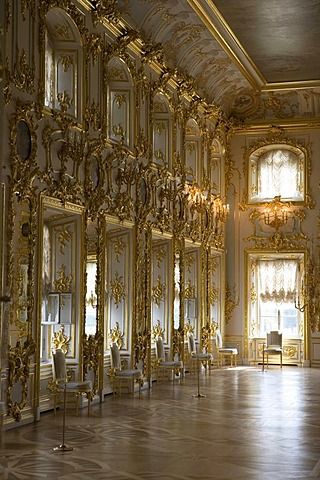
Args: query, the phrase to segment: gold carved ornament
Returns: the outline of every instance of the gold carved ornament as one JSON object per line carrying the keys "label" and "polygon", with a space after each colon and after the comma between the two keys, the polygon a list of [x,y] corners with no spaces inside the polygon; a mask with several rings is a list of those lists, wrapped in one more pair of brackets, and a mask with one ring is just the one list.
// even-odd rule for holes
{"label": "gold carved ornament", "polygon": [[157,320],[157,324],[152,327],[152,338],[155,340],[160,337],[160,338],[164,338],[164,332],[165,330],[161,327],[160,322],[160,320]]}
{"label": "gold carved ornament", "polygon": [[235,308],[238,304],[238,303],[234,298],[235,294],[234,290],[235,289],[231,290],[228,285],[226,286],[225,299],[225,317],[226,323],[227,325],[230,321],[232,316],[232,313]]}
{"label": "gold carved ornament", "polygon": [[91,394],[93,397],[97,391],[98,387],[98,378],[99,362],[101,355],[101,349],[103,345],[103,336],[100,331],[93,335],[84,335],[83,350],[83,369],[84,377],[90,369],[93,372],[94,376],[93,388]]}
{"label": "gold carved ornament", "polygon": [[138,361],[142,361],[143,367],[143,373],[144,375],[147,367],[148,350],[149,352],[151,337],[151,333],[149,330],[145,329],[144,331],[136,335],[135,341],[134,344],[135,362],[135,366],[140,362]]}
{"label": "gold carved ornament", "polygon": [[185,323],[184,328],[184,332],[185,336],[188,336],[190,334],[194,334],[194,327],[195,326],[191,325],[190,321],[189,321]]}
{"label": "gold carved ornament", "polygon": [[183,356],[184,344],[184,330],[179,328],[178,329],[174,329],[172,340],[172,349],[173,357],[177,354],[181,357]]}
{"label": "gold carved ornament", "polygon": [[189,300],[194,299],[195,299],[196,295],[195,290],[195,286],[193,285],[191,285],[191,281],[190,278],[187,282],[187,286],[185,288],[184,293],[185,299]]}
{"label": "gold carved ornament", "polygon": [[55,291],[59,292],[60,293],[67,293],[71,291],[72,289],[72,284],[73,278],[72,274],[67,275],[66,272],[66,265],[62,264],[59,271],[57,273],[57,279],[53,282]]}
{"label": "gold carved ornament", "polygon": [[165,249],[162,247],[155,249],[155,255],[157,267],[160,268],[163,258],[164,260],[165,254]]}
{"label": "gold carved ornament", "polygon": [[68,351],[69,351],[70,337],[66,336],[64,332],[64,327],[65,326],[61,325],[60,329],[56,332],[53,334],[52,341],[52,346],[54,351],[61,350],[65,354],[63,355],[67,355]]}
{"label": "gold carved ornament", "polygon": [[124,341],[124,334],[120,329],[119,324],[117,321],[112,329],[110,329],[109,337],[111,341],[111,343],[116,343],[120,351],[121,347],[122,348]]}
{"label": "gold carved ornament", "polygon": [[206,352],[210,352],[211,350],[211,340],[213,339],[218,326],[217,322],[211,321],[212,322],[207,322],[206,325],[201,328],[201,344],[203,348],[204,348]]}
{"label": "gold carved ornament", "polygon": [[119,263],[120,259],[120,257],[124,251],[126,244],[121,238],[117,238],[116,240],[112,242],[113,247],[113,251],[114,251],[117,263]]}
{"label": "gold carved ornament", "polygon": [[122,276],[119,276],[118,272],[115,272],[115,274],[114,278],[111,282],[111,294],[114,301],[116,307],[118,308],[118,307],[121,302],[126,296],[125,291],[125,287]]}
{"label": "gold carved ornament", "polygon": [[[21,421],[22,411],[27,404],[28,390],[28,385],[30,374],[30,358],[35,352],[36,347],[35,343],[31,337],[28,337],[22,345],[20,341],[17,341],[15,347],[9,345],[8,352],[8,373],[7,396],[7,414],[12,416],[17,421]],[[14,385],[19,383],[21,387],[21,396],[19,401],[15,401],[12,399],[13,389]]]}
{"label": "gold carved ornament", "polygon": [[166,286],[164,282],[163,284],[161,281],[161,277],[159,274],[157,280],[156,284],[152,288],[152,301],[158,306],[156,307],[160,307],[160,303],[165,299]]}
{"label": "gold carved ornament", "polygon": [[296,345],[287,345],[283,347],[283,351],[284,355],[290,358],[297,358],[297,355],[298,349]]}
{"label": "gold carved ornament", "polygon": [[55,226],[54,231],[58,233],[59,250],[62,255],[64,254],[66,245],[70,242],[72,238],[72,234],[68,226],[63,226],[61,227],[56,227]]}
{"label": "gold carved ornament", "polygon": [[208,301],[210,305],[214,305],[218,301],[219,297],[219,293],[218,289],[211,285],[208,289]]}

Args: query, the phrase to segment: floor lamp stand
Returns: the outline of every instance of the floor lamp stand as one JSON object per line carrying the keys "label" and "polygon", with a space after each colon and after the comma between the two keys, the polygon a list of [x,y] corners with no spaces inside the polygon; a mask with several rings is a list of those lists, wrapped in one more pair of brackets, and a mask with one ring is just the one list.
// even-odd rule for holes
{"label": "floor lamp stand", "polygon": [[62,436],[62,443],[51,450],[56,453],[61,453],[73,451],[73,447],[68,447],[70,446],[65,445],[65,435],[66,407],[66,382],[64,385],[64,392],[63,411],[63,417]]}
{"label": "floor lamp stand", "polygon": [[193,397],[198,398],[205,398],[206,396],[200,393],[200,366],[201,364],[200,359],[197,359],[197,394],[194,394]]}

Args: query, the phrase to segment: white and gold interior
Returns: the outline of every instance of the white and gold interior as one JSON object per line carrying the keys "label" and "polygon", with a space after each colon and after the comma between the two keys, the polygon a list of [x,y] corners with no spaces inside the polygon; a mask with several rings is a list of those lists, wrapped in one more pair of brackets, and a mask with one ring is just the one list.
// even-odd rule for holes
{"label": "white and gold interior", "polygon": [[[272,68],[263,64],[270,61],[271,50],[254,47],[251,31],[246,35],[244,12],[237,12],[233,2],[178,1],[93,1],[89,0],[3,1],[0,13],[1,156],[0,215],[0,410],[7,412],[2,417],[2,431],[41,419],[41,413],[52,410],[52,349],[61,349],[65,352],[69,374],[75,381],[90,380],[93,386],[92,400],[95,405],[112,392],[111,343],[117,343],[123,368],[142,370],[141,389],[151,389],[155,376],[155,338],[160,334],[167,354],[188,367],[188,333],[192,333],[198,348],[212,355],[211,367],[220,365],[215,348],[215,330],[221,331],[224,346],[238,348],[237,366],[260,366],[267,332],[272,330],[282,331],[283,366],[316,368],[320,366],[319,212],[320,94],[319,80],[310,76],[311,57],[306,60],[306,73],[297,68],[294,76],[282,57]],[[250,0],[246,0],[247,17],[258,20]],[[314,5],[307,1],[302,8],[312,17]],[[292,64],[299,65],[299,50]],[[320,67],[315,66],[315,74],[320,80]]]}

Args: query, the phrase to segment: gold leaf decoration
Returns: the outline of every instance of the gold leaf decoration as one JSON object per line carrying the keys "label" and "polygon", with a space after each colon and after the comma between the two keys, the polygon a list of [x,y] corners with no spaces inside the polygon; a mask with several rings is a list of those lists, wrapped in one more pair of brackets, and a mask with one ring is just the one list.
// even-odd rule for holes
{"label": "gold leaf decoration", "polygon": [[117,308],[121,302],[125,297],[125,287],[122,276],[119,276],[118,272],[115,272],[115,274],[114,278],[111,282],[111,291],[112,297],[116,306]]}
{"label": "gold leaf decoration", "polygon": [[59,271],[57,273],[57,279],[53,282],[55,291],[59,292],[60,293],[67,293],[71,291],[72,289],[72,285],[73,277],[71,273],[68,276],[66,273],[66,265],[62,264]]}
{"label": "gold leaf decoration", "polygon": [[70,337],[69,337],[64,334],[64,327],[62,324],[60,328],[57,332],[56,331],[53,335],[52,340],[52,344],[53,348],[55,351],[59,349],[66,355],[68,353],[69,349]]}
{"label": "gold leaf decoration", "polygon": [[116,322],[114,327],[110,330],[109,337],[112,343],[116,343],[120,351],[123,345],[124,334],[120,329],[119,324],[120,323]]}
{"label": "gold leaf decoration", "polygon": [[160,302],[164,300],[165,296],[166,287],[165,283],[162,283],[160,274],[158,276],[156,284],[152,288],[152,300],[159,308],[160,306]]}

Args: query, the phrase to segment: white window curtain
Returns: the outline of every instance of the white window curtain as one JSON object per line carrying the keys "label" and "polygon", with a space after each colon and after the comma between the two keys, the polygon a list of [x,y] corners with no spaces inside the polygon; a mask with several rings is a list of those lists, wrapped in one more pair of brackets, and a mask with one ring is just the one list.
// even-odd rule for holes
{"label": "white window curtain", "polygon": [[298,264],[296,260],[284,259],[282,260],[260,260],[258,263],[258,268],[259,294],[262,302],[291,303],[295,301],[297,289],[297,278]]}
{"label": "white window curtain", "polygon": [[287,150],[282,150],[278,149],[269,151],[260,157],[259,161],[258,190],[260,198],[272,198],[280,195],[284,198],[297,198],[301,197],[300,186],[301,179],[299,165],[299,160],[296,154]]}

